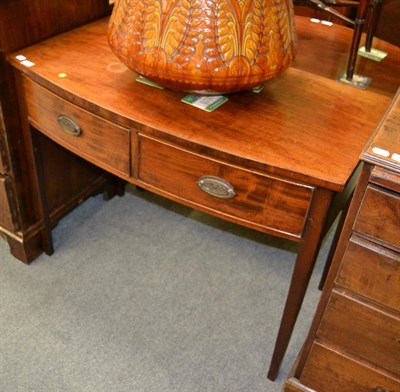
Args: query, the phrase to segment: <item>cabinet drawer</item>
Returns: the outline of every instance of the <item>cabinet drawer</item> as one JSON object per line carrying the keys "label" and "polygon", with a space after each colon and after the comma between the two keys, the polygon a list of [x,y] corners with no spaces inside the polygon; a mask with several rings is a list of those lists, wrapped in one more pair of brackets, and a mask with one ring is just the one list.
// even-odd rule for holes
{"label": "cabinet drawer", "polygon": [[12,211],[10,206],[10,202],[9,191],[7,181],[8,183],[8,178],[4,176],[0,175],[0,225],[6,229],[11,231],[15,229],[13,220],[12,215]]}
{"label": "cabinet drawer", "polygon": [[382,167],[375,166],[372,171],[369,181],[370,182],[387,189],[400,194],[400,174]]}
{"label": "cabinet drawer", "polygon": [[[218,215],[235,222],[267,232],[278,233],[289,238],[300,238],[312,196],[313,188],[299,184],[255,173],[193,153],[141,135],[140,140],[140,151],[139,180],[174,197],[180,201],[213,214]],[[229,194],[230,198],[221,198],[210,194],[200,188],[197,181],[204,176],[217,177],[230,185],[234,193]],[[211,191],[219,191],[219,184],[216,185],[217,189],[213,189],[211,183]]]}
{"label": "cabinet drawer", "polygon": [[354,230],[382,241],[390,245],[400,249],[400,196],[390,191],[386,191],[382,188],[373,185],[369,185],[366,190],[365,195],[354,225]]}
{"label": "cabinet drawer", "polygon": [[371,299],[400,312],[400,254],[389,250],[382,247],[376,246],[353,235],[350,240],[336,278],[336,283],[345,288]]}
{"label": "cabinet drawer", "polygon": [[[25,77],[24,83],[30,123],[36,128],[55,141],[66,148],[97,165],[115,173],[130,176],[130,135],[128,130],[113,124],[66,101]],[[79,126],[80,131],[76,132],[75,126]],[[62,119],[58,120],[60,115],[67,116]],[[59,120],[64,125],[61,127]]]}
{"label": "cabinet drawer", "polygon": [[300,379],[301,383],[319,392],[342,392],[346,391],[357,392],[365,392],[384,391],[391,392],[400,391],[400,379],[396,378],[358,361],[351,357],[342,354],[323,346],[318,343],[314,343],[312,347],[307,361]]}
{"label": "cabinet drawer", "polygon": [[381,311],[360,301],[351,298],[333,291],[331,295],[316,336],[338,346],[351,355],[362,358],[383,368],[400,375],[400,345],[398,341],[400,337],[400,320],[392,315]]}
{"label": "cabinet drawer", "polygon": [[290,378],[288,379],[287,379],[283,387],[283,391],[281,392],[316,392],[315,390],[307,387],[303,385],[297,380],[294,378]]}

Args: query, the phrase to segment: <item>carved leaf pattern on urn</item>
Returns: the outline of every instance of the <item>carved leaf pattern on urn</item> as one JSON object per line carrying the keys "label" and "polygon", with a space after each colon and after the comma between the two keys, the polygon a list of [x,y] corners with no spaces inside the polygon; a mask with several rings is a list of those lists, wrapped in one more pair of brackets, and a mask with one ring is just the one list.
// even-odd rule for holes
{"label": "carved leaf pattern on urn", "polygon": [[112,49],[119,59],[130,68],[147,78],[175,90],[203,90],[229,92],[245,90],[259,85],[281,73],[288,68],[295,55],[296,43],[293,9],[291,0],[118,0],[115,5],[109,26],[108,39]]}

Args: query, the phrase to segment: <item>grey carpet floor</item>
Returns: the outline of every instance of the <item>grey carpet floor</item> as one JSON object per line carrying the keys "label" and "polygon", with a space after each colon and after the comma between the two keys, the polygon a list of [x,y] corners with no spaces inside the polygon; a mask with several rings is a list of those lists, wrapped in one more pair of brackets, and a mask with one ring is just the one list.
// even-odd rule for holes
{"label": "grey carpet floor", "polygon": [[298,321],[277,381],[271,383],[266,376],[294,263],[297,248],[295,244],[225,222],[148,193],[129,187],[124,197],[104,202],[101,196],[90,198],[61,221],[54,230],[55,254],[51,257],[43,255],[28,267],[10,255],[5,241],[0,240],[0,391],[5,392],[198,392],[259,392],[281,391],[283,383],[302,345],[320,295],[317,288],[332,233],[324,243]]}

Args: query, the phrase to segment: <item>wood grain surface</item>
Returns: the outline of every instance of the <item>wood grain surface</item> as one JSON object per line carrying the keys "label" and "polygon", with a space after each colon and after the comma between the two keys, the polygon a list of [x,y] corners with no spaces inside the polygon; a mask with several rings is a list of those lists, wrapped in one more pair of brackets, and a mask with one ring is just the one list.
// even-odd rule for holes
{"label": "wood grain surface", "polygon": [[[179,143],[184,147],[255,169],[266,170],[334,190],[342,190],[357,164],[360,154],[388,105],[390,92],[384,81],[380,82],[379,77],[385,77],[377,68],[375,86],[366,92],[341,84],[332,79],[332,74],[337,72],[343,67],[338,63],[337,52],[346,57],[347,46],[343,42],[351,39],[351,31],[341,26],[333,26],[323,38],[313,36],[313,50],[299,52],[296,65],[279,77],[269,82],[259,95],[251,92],[229,95],[229,101],[212,113],[207,113],[179,102],[185,94],[156,89],[136,82],[136,75],[119,62],[108,47],[106,36],[108,19],[105,19],[16,53],[11,58],[13,65],[69,100],[107,119]],[[299,17],[297,25],[300,45],[311,44],[309,35],[317,31],[311,23]],[[382,44],[393,54],[390,58],[395,67],[400,65],[400,48]],[[329,45],[334,45],[330,57],[316,61],[316,56]],[[25,67],[14,57],[19,53],[35,64],[32,68]],[[388,72],[393,95],[398,76]],[[60,78],[59,73],[65,73],[68,77]],[[333,44],[334,36],[339,45]]]}

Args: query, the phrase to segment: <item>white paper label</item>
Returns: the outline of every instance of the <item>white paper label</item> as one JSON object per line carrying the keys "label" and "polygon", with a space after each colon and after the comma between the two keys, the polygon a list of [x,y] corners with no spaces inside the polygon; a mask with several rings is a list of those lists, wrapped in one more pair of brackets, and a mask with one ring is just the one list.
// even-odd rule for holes
{"label": "white paper label", "polygon": [[400,154],[394,153],[393,153],[391,157],[391,159],[396,161],[399,162],[400,162]]}
{"label": "white paper label", "polygon": [[27,67],[31,67],[35,65],[34,63],[28,60],[23,60],[25,61],[21,61],[21,64]]}
{"label": "white paper label", "polygon": [[389,157],[390,153],[390,152],[381,148],[377,147],[373,147],[372,150],[372,152],[378,155],[386,157]]}

